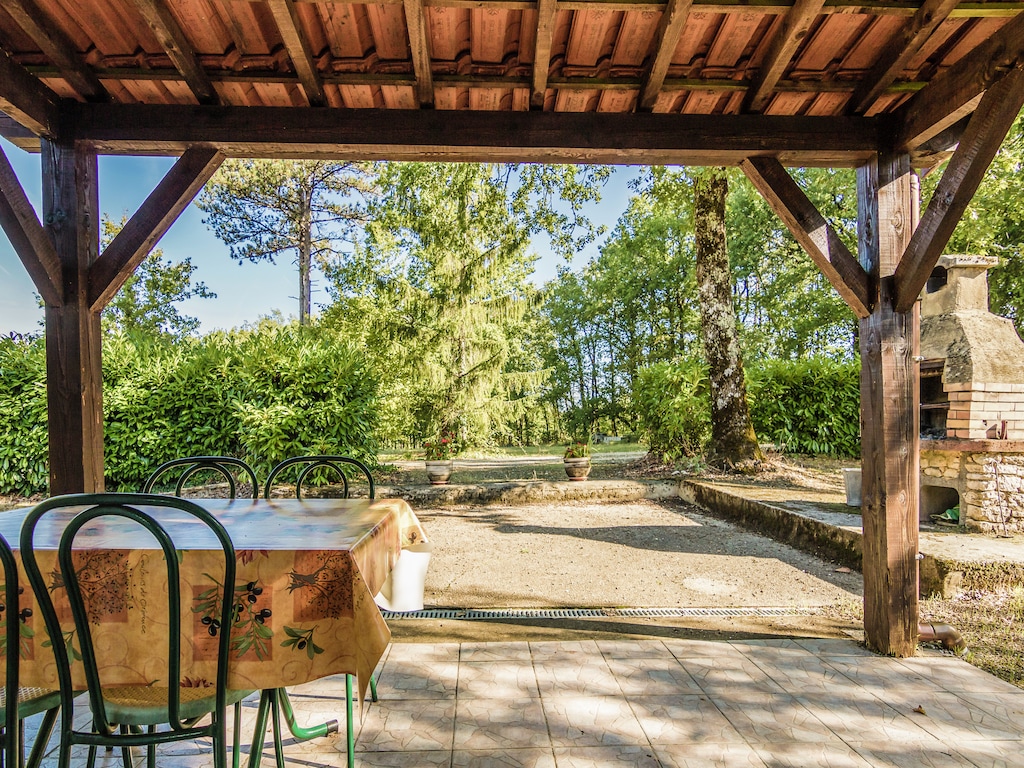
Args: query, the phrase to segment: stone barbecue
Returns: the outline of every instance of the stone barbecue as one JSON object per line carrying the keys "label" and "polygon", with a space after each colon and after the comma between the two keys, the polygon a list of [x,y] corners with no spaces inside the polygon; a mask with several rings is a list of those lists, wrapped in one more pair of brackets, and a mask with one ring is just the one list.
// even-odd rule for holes
{"label": "stone barbecue", "polygon": [[988,312],[987,269],[999,263],[997,258],[974,255],[942,255],[921,302],[921,520],[960,504],[960,521],[969,530],[1002,533],[1024,533],[1024,386],[1024,346],[1011,321]]}

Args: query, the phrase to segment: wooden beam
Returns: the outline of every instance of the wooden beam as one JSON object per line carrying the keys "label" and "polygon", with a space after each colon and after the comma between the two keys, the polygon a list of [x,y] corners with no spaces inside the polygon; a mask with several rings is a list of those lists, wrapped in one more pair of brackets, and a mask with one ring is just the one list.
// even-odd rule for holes
{"label": "wooden beam", "polygon": [[60,264],[53,243],[43,228],[6,155],[0,146],[0,225],[6,234],[43,300],[47,304],[59,304],[62,300],[62,292]]}
{"label": "wooden beam", "polygon": [[886,42],[874,65],[861,82],[847,106],[848,114],[864,114],[897,78],[902,74],[910,60],[914,57],[936,29],[957,5],[960,0],[925,0],[907,25]]}
{"label": "wooden beam", "polygon": [[221,165],[224,156],[212,147],[197,146],[188,148],[122,229],[109,244],[88,272],[88,303],[90,311],[99,312],[105,307],[169,228]]}
{"label": "wooden beam", "polygon": [[59,98],[55,93],[13,60],[5,50],[0,49],[0,110],[37,135],[52,138],[57,135],[59,123]]}
{"label": "wooden beam", "polygon": [[325,106],[327,102],[322,80],[305,36],[302,32],[296,8],[293,0],[267,0],[269,6],[310,106]]}
{"label": "wooden beam", "polygon": [[668,0],[655,32],[654,41],[654,53],[647,61],[641,83],[638,108],[644,111],[652,110],[662,89],[673,54],[677,46],[692,5],[692,0]]}
{"label": "wooden beam", "polygon": [[220,99],[211,81],[199,60],[190,42],[166,4],[166,0],[134,0],[146,22],[177,69],[183,77],[199,103],[207,105],[219,104]]}
{"label": "wooden beam", "polygon": [[824,4],[824,0],[795,0],[793,7],[784,18],[780,28],[772,40],[768,51],[760,67],[757,77],[748,90],[742,106],[743,111],[752,112],[761,112],[767,104],[776,86],[796,52],[799,45],[820,13]]}
{"label": "wooden beam", "polygon": [[84,98],[93,101],[109,101],[109,94],[94,73],[82,60],[70,39],[47,17],[34,0],[5,0],[4,9],[50,60],[58,67],[62,77],[70,86]]}
{"label": "wooden beam", "polygon": [[433,79],[426,24],[425,11],[422,0],[404,0],[405,15],[409,34],[410,51],[416,82],[416,92],[417,100],[422,108],[432,108],[434,104],[434,92]]}
{"label": "wooden beam", "polygon": [[79,140],[89,141],[103,154],[180,154],[192,144],[213,144],[228,157],[251,157],[421,160],[636,164],[735,164],[752,155],[773,155],[786,165],[827,165],[850,168],[865,162],[876,152],[882,123],[871,118],[744,115],[679,115],[655,114],[384,110],[317,110],[264,107],[220,107],[75,104],[72,122]]}
{"label": "wooden beam", "polygon": [[962,216],[1024,103],[1024,66],[1013,71],[988,90],[970,121],[958,145],[900,262],[895,274],[896,310],[904,313],[913,306]]}
{"label": "wooden beam", "polygon": [[865,635],[868,646],[879,653],[901,657],[913,656],[918,636],[918,572],[917,568],[919,488],[919,367],[915,360],[918,351],[919,315],[916,304],[911,312],[896,312],[893,305],[893,271],[913,229],[916,209],[909,154],[887,154],[858,170],[858,190],[860,258],[878,293],[870,316],[860,322],[861,382],[863,562]]}
{"label": "wooden beam", "polygon": [[103,457],[102,380],[100,314],[89,310],[87,299],[87,272],[97,255],[99,213],[96,153],[86,145],[60,145],[47,142],[43,147],[43,216],[61,265],[64,300],[58,305],[46,305],[45,328],[48,433],[49,441],[50,494],[104,491]]}
{"label": "wooden beam", "polygon": [[897,129],[896,147],[912,150],[974,111],[982,93],[1007,72],[1024,64],[1024,12],[1003,26],[968,54],[960,59],[948,69],[935,76],[931,83],[912,97],[894,113]]}
{"label": "wooden beam", "polygon": [[780,163],[773,158],[753,157],[741,162],[740,167],[818,267],[858,317],[863,319],[871,315],[868,275],[828,223]]}
{"label": "wooden beam", "polygon": [[532,74],[530,107],[534,110],[543,110],[548,82],[553,31],[557,7],[556,0],[537,0],[537,7],[538,16],[535,34],[534,59]]}

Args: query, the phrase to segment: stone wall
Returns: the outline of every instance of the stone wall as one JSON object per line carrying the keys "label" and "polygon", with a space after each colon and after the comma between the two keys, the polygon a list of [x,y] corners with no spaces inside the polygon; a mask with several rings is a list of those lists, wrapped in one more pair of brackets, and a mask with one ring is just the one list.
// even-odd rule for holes
{"label": "stone wall", "polygon": [[926,496],[924,488],[952,488],[959,493],[960,521],[968,530],[997,533],[1024,533],[1024,441],[980,440],[967,441],[946,440],[942,441],[922,441],[921,468],[922,499]]}

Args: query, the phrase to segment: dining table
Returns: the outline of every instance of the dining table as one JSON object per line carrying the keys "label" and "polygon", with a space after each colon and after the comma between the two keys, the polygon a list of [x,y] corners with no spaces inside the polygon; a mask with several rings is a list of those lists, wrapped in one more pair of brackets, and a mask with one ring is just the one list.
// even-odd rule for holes
{"label": "dining table", "polygon": [[[229,688],[259,690],[283,688],[338,674],[355,675],[361,701],[374,670],[390,640],[390,631],[374,599],[404,548],[427,542],[424,530],[407,502],[395,499],[191,499],[221,521],[234,543],[237,573],[233,590],[236,606],[232,628],[228,681]],[[168,651],[167,588],[161,553],[153,537],[127,519],[105,518],[85,527],[76,539],[75,568],[86,590],[103,685],[152,685],[165,670]],[[178,544],[182,586],[182,685],[208,687],[214,679],[218,632],[217,602],[225,587],[213,577],[224,557],[210,529],[179,509],[139,506],[161,520]],[[60,534],[77,509],[69,508],[47,513],[37,525],[34,548],[63,627],[65,638],[74,659],[74,628],[56,562]],[[57,688],[57,673],[40,612],[26,587],[20,604],[22,624],[21,684]],[[0,533],[12,544],[24,580],[18,547],[21,525],[30,508],[20,508],[0,513]],[[73,682],[85,685],[80,664],[72,664]]]}

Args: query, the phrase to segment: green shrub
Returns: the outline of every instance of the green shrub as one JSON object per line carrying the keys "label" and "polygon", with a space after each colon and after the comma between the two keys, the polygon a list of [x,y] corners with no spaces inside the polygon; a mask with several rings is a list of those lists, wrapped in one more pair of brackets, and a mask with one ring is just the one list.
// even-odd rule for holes
{"label": "green shrub", "polygon": [[[273,464],[291,456],[308,453],[344,453],[376,465],[375,406],[377,383],[366,369],[362,353],[329,331],[267,322],[248,330],[214,333],[198,339],[179,339],[173,344],[111,336],[104,339],[104,454],[107,488],[136,490],[154,468],[168,459],[189,455],[221,454],[239,457],[253,464],[260,476],[266,476]],[[48,476],[46,426],[45,355],[42,339],[0,338],[0,493],[28,494],[46,491]]]}
{"label": "green shrub", "polygon": [[642,439],[647,442],[652,452],[662,455],[668,461],[684,456],[691,456],[701,451],[710,438],[711,431],[707,373],[702,364],[693,360],[674,363],[659,363],[639,371],[634,386],[632,397]]}
{"label": "green shrub", "polygon": [[[860,418],[859,361],[839,362],[830,359],[817,358],[797,361],[771,361],[747,368],[748,401],[755,431],[760,441],[773,443],[785,452],[855,457],[860,455]],[[706,370],[696,361],[655,364],[639,372],[633,396],[642,435],[652,449],[670,460],[700,452],[710,439],[710,410]]]}
{"label": "green shrub", "polygon": [[754,428],[759,440],[773,443],[785,452],[793,453],[856,457],[860,456],[860,361],[840,362],[823,358],[795,361],[768,361],[748,371],[748,394]]}

